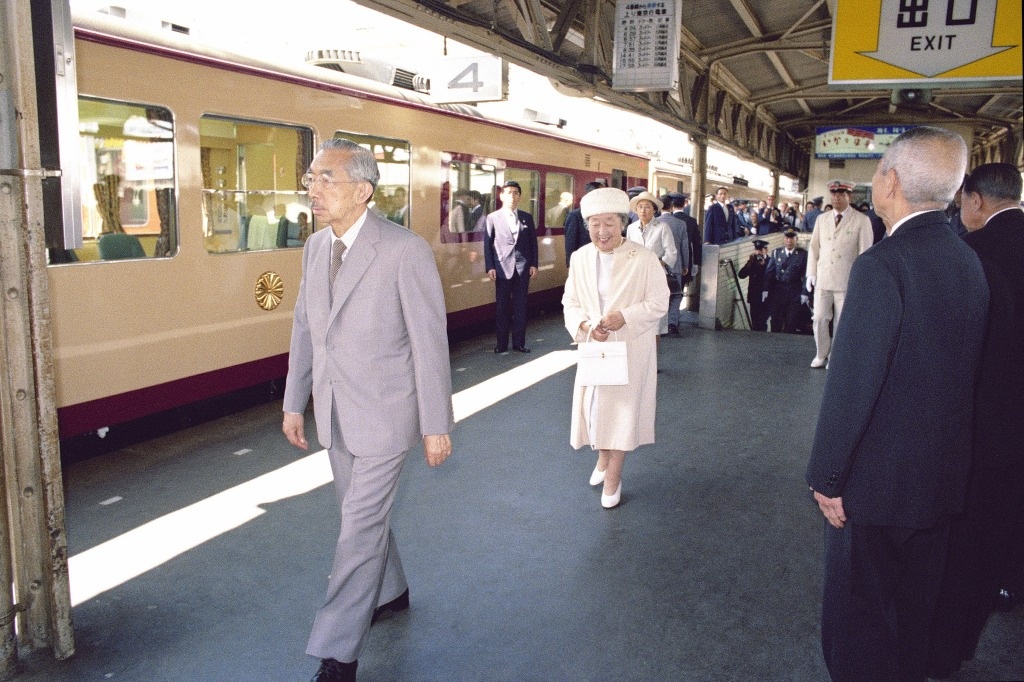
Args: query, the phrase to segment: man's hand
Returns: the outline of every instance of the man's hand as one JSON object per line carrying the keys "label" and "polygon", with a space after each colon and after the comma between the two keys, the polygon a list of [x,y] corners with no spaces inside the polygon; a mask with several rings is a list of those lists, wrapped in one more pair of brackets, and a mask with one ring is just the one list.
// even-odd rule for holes
{"label": "man's hand", "polygon": [[816,277],[813,275],[808,275],[806,279],[806,289],[809,293],[813,291],[816,283]]}
{"label": "man's hand", "polygon": [[303,450],[308,450],[308,443],[304,435],[304,415],[295,413],[284,412],[282,430],[291,444]]}
{"label": "man's hand", "polygon": [[441,465],[447,459],[451,453],[452,449],[450,436],[447,433],[442,435],[424,435],[423,440],[426,459],[429,466],[434,467]]}
{"label": "man's hand", "polygon": [[489,277],[491,281],[496,281],[496,269],[491,269],[487,271],[488,277]]}
{"label": "man's hand", "polygon": [[826,519],[832,526],[838,529],[843,528],[847,519],[843,506],[841,497],[830,498],[814,490],[814,498]]}
{"label": "man's hand", "polygon": [[538,270],[537,267],[531,266],[529,269],[529,275],[531,278],[535,276],[536,275]]}

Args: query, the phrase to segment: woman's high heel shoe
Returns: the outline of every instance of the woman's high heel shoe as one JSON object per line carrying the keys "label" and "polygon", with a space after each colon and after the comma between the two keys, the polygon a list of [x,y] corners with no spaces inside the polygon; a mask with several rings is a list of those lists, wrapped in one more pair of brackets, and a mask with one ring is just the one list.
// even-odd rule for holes
{"label": "woman's high heel shoe", "polygon": [[622,483],[620,482],[617,489],[614,494],[608,495],[602,492],[601,501],[602,507],[608,509],[616,507],[620,502]]}
{"label": "woman's high heel shoe", "polygon": [[602,471],[597,468],[597,464],[594,469],[590,478],[590,485],[593,486],[599,485],[603,483],[605,478],[605,471]]}

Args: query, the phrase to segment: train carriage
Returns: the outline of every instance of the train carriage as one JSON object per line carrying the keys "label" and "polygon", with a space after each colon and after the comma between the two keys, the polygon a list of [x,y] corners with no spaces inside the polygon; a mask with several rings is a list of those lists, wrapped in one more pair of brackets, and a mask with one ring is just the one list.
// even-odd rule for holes
{"label": "train carriage", "polygon": [[[49,273],[60,429],[63,439],[283,377],[304,238],[315,225],[300,181],[321,139],[347,136],[375,151],[383,173],[372,208],[423,236],[434,249],[453,333],[493,318],[493,287],[483,270],[483,235],[475,215],[495,209],[496,190],[506,178],[518,180],[524,189],[523,208],[534,213],[540,236],[540,272],[530,287],[533,304],[558,300],[565,277],[562,219],[588,181],[599,178],[621,188],[644,182],[649,162],[641,156],[579,141],[537,127],[488,119],[470,107],[437,105],[415,93],[311,66],[269,64],[196,45],[189,37],[131,27],[118,19],[76,18],[76,39],[84,244],[73,250],[52,249]],[[475,214],[466,204],[467,197],[480,202]]]}

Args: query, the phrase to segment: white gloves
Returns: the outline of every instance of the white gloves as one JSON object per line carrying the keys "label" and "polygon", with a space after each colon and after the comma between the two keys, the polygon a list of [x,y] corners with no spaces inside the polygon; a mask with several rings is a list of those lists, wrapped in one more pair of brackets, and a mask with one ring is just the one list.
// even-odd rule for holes
{"label": "white gloves", "polygon": [[816,277],[813,275],[808,275],[806,278],[806,289],[808,292],[812,292],[814,288],[816,281]]}

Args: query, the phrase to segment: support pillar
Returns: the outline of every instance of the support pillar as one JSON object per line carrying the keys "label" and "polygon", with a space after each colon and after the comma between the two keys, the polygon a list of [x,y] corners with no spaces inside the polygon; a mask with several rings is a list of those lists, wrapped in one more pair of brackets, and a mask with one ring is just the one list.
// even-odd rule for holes
{"label": "support pillar", "polygon": [[[0,420],[2,455],[0,462],[0,484],[4,496],[0,552],[0,577],[5,578],[0,603],[0,677],[12,675],[19,651],[50,647],[59,660],[74,653],[58,433],[57,428],[43,210],[42,181],[50,173],[41,167],[31,2],[27,0],[0,0],[0,313],[4,331],[0,347]],[[17,642],[12,627],[17,624]]]}

